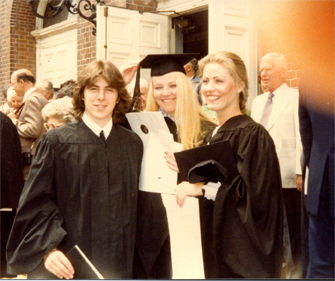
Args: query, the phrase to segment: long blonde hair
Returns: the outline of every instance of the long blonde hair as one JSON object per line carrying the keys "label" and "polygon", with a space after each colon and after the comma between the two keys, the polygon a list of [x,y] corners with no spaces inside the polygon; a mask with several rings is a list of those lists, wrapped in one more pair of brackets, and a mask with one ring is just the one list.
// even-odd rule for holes
{"label": "long blonde hair", "polygon": [[[199,146],[202,140],[208,132],[202,129],[202,124],[205,122],[215,124],[211,118],[203,111],[196,97],[196,94],[192,86],[188,77],[184,74],[180,72],[171,72],[176,76],[177,90],[177,99],[175,115],[175,121],[178,132],[178,138],[182,145],[184,150],[193,148]],[[151,81],[147,102],[146,111],[151,112],[159,110],[159,107],[154,98],[153,91],[153,81]]]}

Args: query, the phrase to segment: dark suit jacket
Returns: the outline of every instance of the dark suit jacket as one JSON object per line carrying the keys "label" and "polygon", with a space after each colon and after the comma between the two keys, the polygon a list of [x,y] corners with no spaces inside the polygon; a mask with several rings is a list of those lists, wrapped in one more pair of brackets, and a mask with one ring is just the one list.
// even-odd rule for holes
{"label": "dark suit jacket", "polygon": [[318,215],[320,204],[322,202],[330,216],[334,217],[334,118],[334,72],[328,75],[326,70],[320,80],[315,77],[315,72],[311,71],[305,73],[300,82],[299,116],[300,124],[300,131],[306,163],[309,168],[308,184],[307,191],[307,209],[311,214]]}
{"label": "dark suit jacket", "polygon": [[23,186],[23,168],[22,161],[21,146],[18,133],[16,128],[10,119],[10,118],[1,112],[0,113],[0,138],[1,136],[0,144],[1,166],[1,186],[0,190],[1,202],[0,208],[17,208],[19,199]]}

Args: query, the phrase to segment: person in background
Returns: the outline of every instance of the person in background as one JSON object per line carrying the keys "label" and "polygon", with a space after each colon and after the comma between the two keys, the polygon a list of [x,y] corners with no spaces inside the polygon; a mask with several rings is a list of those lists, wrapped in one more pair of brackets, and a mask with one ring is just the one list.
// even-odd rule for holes
{"label": "person in background", "polygon": [[6,268],[7,264],[6,259],[6,246],[17,208],[20,195],[23,188],[23,168],[21,146],[19,136],[16,128],[10,119],[2,112],[0,112],[0,137],[1,175],[0,196],[1,200],[0,204],[1,243],[1,271],[0,278],[12,278],[16,275],[6,274]]}
{"label": "person in background", "polygon": [[45,122],[44,125],[47,131],[48,130],[56,128],[57,128],[68,123],[73,122],[76,120],[74,116],[74,110],[72,102],[72,98],[66,96],[64,97],[56,100],[52,100],[43,108],[42,112],[42,116]]}
{"label": "person in background", "polygon": [[[147,81],[143,78],[140,78],[140,97],[141,103],[139,106],[140,111],[144,111],[146,107],[147,97],[148,97],[149,85]],[[129,84],[127,85],[127,89],[131,97],[133,97],[135,85],[135,80],[134,80]]]}
{"label": "person in background", "polygon": [[38,81],[35,85],[36,90],[42,94],[47,100],[49,100],[53,99],[54,91],[53,85],[51,81],[47,80],[40,80],[42,81]]}
{"label": "person in background", "polygon": [[10,102],[12,106],[11,111],[12,112],[15,114],[17,111],[18,113],[20,109],[23,104],[23,97],[18,95],[15,91],[11,91],[11,92],[8,99]]}
{"label": "person in background", "polygon": [[197,95],[198,100],[201,105],[203,104],[201,93],[201,78],[199,77],[198,68],[199,70],[198,61],[196,58],[193,58],[193,59],[184,65],[186,75],[190,80],[193,87]]}
{"label": "person in background", "polygon": [[12,86],[8,87],[3,88],[2,93],[2,95],[5,101],[5,103],[1,105],[0,110],[2,112],[6,115],[8,115],[9,114],[12,107],[12,105],[8,98],[13,90],[12,91]]}
{"label": "person in background", "polygon": [[71,97],[72,99],[74,92],[75,84],[76,82],[72,79],[70,79],[60,85],[60,89],[55,93],[55,99],[59,99],[65,96]]}
{"label": "person in background", "polygon": [[125,87],[125,83],[117,67],[110,62],[94,61],[84,67],[79,75],[73,98],[76,121],[48,131],[43,137],[38,147],[29,176],[20,199],[18,211],[7,246],[8,272],[12,274],[28,273],[28,278],[38,278],[49,279],[60,278],[71,279],[79,268],[74,268],[65,254],[77,244],[105,279],[131,279],[133,275],[133,262],[135,243],[137,207],[137,193],[143,150],[142,140],[134,133],[119,125],[130,105],[131,99]]}
{"label": "person in background", "polygon": [[[261,123],[268,131],[275,143],[277,154],[279,160],[281,173],[282,192],[284,201],[284,211],[286,214],[284,218],[284,235],[286,258],[286,278],[302,278],[301,249],[301,200],[302,174],[300,161],[302,150],[301,139],[299,129],[298,102],[299,93],[297,89],[290,88],[285,84],[285,80],[287,68],[287,62],[284,55],[277,53],[269,53],[262,57],[260,65],[260,71],[261,85],[267,93],[257,96],[254,100],[252,106],[251,117],[257,122]],[[290,251],[292,254],[292,259],[290,259]]]}
{"label": "person in background", "polygon": [[216,112],[209,109],[207,104],[204,101],[201,92],[201,88],[202,84],[201,77],[199,77],[199,69],[198,60],[194,58],[186,64],[184,66],[186,74],[189,78],[194,89],[197,95],[198,100],[203,109],[208,115],[212,117],[214,122],[217,123],[217,116]]}
{"label": "person in background", "polygon": [[[197,147],[208,132],[215,127],[215,123],[211,119],[201,108],[189,79],[185,74],[184,64],[191,60],[195,54],[177,54],[161,55],[148,55],[139,63],[131,62],[127,65],[121,68],[126,81],[131,81],[131,76],[135,74],[134,69],[137,68],[137,73],[133,103],[140,97],[139,85],[140,79],[140,68],[151,68],[151,81],[147,101],[146,112],[153,112],[160,111],[163,115],[170,132],[173,136],[175,141],[180,142],[185,149]],[[138,214],[138,220],[135,257],[134,266],[134,277],[137,278],[153,279],[160,278],[168,279],[172,278],[172,271],[170,241],[166,210],[162,201],[161,194],[150,192],[139,191]]]}
{"label": "person in background", "polygon": [[[335,180],[334,176],[335,166],[335,142],[334,138],[335,134],[334,130],[335,126],[335,110],[334,103],[335,93],[334,70],[334,58],[333,54],[334,46],[334,35],[331,44],[329,38],[325,39],[328,42],[318,43],[318,47],[314,47],[313,51],[318,51],[318,55],[309,59],[310,64],[306,64],[299,85],[299,110],[300,130],[306,164],[308,169],[307,184],[307,209],[309,213],[309,227],[308,231],[309,247],[309,263],[307,271],[307,278],[315,278],[319,279],[330,278],[334,279],[335,275],[334,236],[335,230],[334,213],[335,197]],[[329,24],[328,29],[334,33],[334,19]]]}
{"label": "person in background", "polygon": [[[206,174],[197,180],[195,184],[181,185],[176,191],[176,199],[179,206],[183,205],[186,196],[199,196],[202,243],[205,275],[206,278],[281,278],[282,258],[283,205],[281,191],[280,168],[273,141],[266,129],[246,115],[246,103],[248,96],[248,81],[246,68],[242,59],[232,52],[219,52],[205,57],[199,63],[202,76],[202,93],[210,109],[217,112],[219,125],[206,136],[202,145],[212,144],[225,140],[229,141],[236,163],[236,176],[228,172],[220,182]],[[211,166],[226,171],[230,169],[224,161]],[[171,156],[167,161],[172,169],[178,170],[175,159]],[[216,193],[209,193],[209,184],[216,189]],[[194,167],[199,167],[205,163],[201,162]],[[203,178],[211,178],[206,180],[202,182]]]}
{"label": "person in background", "polygon": [[13,72],[11,79],[14,91],[21,97],[23,97],[23,105],[18,112],[7,114],[12,120],[18,131],[20,139],[24,162],[24,178],[26,181],[30,168],[32,159],[34,155],[41,136],[45,133],[41,112],[47,101],[45,97],[36,90],[35,86],[35,77],[28,69],[21,69]]}

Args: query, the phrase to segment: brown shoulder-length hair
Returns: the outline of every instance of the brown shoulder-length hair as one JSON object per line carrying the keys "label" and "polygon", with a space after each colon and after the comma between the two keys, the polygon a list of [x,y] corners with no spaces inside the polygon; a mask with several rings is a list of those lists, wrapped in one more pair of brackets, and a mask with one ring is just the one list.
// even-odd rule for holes
{"label": "brown shoulder-length hair", "polygon": [[84,100],[83,99],[84,95],[84,91],[86,87],[91,87],[99,78],[103,78],[108,82],[109,86],[117,90],[118,94],[118,102],[115,107],[112,115],[113,123],[118,123],[122,122],[130,106],[131,102],[131,98],[128,92],[125,87],[126,85],[120,72],[115,65],[108,61],[106,62],[99,60],[88,63],[78,77],[78,79],[74,89],[73,101],[74,111],[74,115],[76,119],[80,119],[85,110]]}

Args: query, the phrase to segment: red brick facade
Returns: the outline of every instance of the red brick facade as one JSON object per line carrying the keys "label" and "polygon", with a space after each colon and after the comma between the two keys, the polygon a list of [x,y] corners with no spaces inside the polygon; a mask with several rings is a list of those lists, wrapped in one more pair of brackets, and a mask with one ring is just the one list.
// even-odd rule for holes
{"label": "red brick facade", "polygon": [[1,75],[0,84],[0,88],[9,83],[8,77],[10,77],[10,27],[9,23],[10,21],[9,16],[11,15],[10,10],[11,5],[7,4],[5,1],[1,1],[0,4],[0,19],[1,17],[0,26],[0,51],[1,49],[0,58],[0,77]]}
{"label": "red brick facade", "polygon": [[[0,58],[0,90],[10,85],[10,78],[12,73],[16,70],[22,68],[27,68],[36,74],[36,55],[35,40],[31,33],[35,28],[36,19],[30,8],[30,6],[27,1],[11,0],[0,0],[0,45],[1,49]],[[92,61],[96,58],[96,36],[92,35],[93,24],[86,20],[78,16],[78,24],[77,33],[78,37],[77,54],[77,62],[78,72],[88,63]],[[155,12],[157,5],[156,0],[104,0],[106,5],[126,8],[140,11]],[[93,0],[90,2],[95,3]]]}
{"label": "red brick facade", "polygon": [[36,69],[36,62],[35,39],[30,33],[35,29],[35,17],[31,11],[28,3],[25,1],[1,0],[0,5],[0,12],[1,16],[0,31],[1,52],[0,63],[1,61],[0,73],[1,77],[0,82],[0,88],[1,88],[10,84],[10,77],[12,72],[21,68],[26,68],[35,73]]}
{"label": "red brick facade", "polygon": [[[305,34],[309,35],[313,30],[313,26],[308,26],[310,17],[305,17],[304,6],[299,7],[306,1],[258,1],[257,29],[258,31],[258,61],[264,55],[269,52],[275,51],[283,54],[287,57],[289,65],[287,76],[287,84],[292,87],[298,87],[299,79],[301,75],[301,62],[306,58],[301,51],[307,47],[299,42],[301,35]],[[0,45],[1,49],[0,58],[0,89],[10,84],[10,77],[12,72],[20,68],[26,68],[36,73],[36,55],[35,40],[31,33],[35,28],[35,23],[36,19],[31,10],[27,1],[11,0],[0,0]],[[96,37],[92,35],[93,24],[78,16],[77,40],[78,41],[77,50],[77,62],[78,72],[88,63],[96,58]],[[105,0],[105,5],[119,7],[147,12],[155,12],[157,8],[157,0]],[[297,18],[290,17],[288,11],[294,11],[294,14],[301,15]],[[315,4],[316,6],[318,1],[307,1]],[[316,9],[312,6],[311,11]],[[94,0],[90,1],[95,4]]]}
{"label": "red brick facade", "polygon": [[78,73],[82,70],[85,65],[92,61],[96,58],[96,36],[93,35],[92,32],[94,25],[88,21],[80,17],[78,19],[78,27],[77,34],[78,38],[77,45],[77,63]]}
{"label": "red brick facade", "polygon": [[157,7],[157,5],[156,1],[152,0],[128,0],[127,3],[126,8],[133,10],[137,10],[143,12],[155,12]]}
{"label": "red brick facade", "polygon": [[291,87],[298,88],[299,84],[299,78],[301,77],[304,64],[313,64],[313,59],[318,55],[324,59],[320,54],[320,50],[324,44],[329,44],[329,49],[334,51],[334,1],[325,0],[321,1],[301,1],[259,1],[257,5],[258,17],[257,21],[258,41],[258,61],[260,61],[261,57],[267,53],[272,52],[278,52],[284,54],[288,60],[287,84]]}

